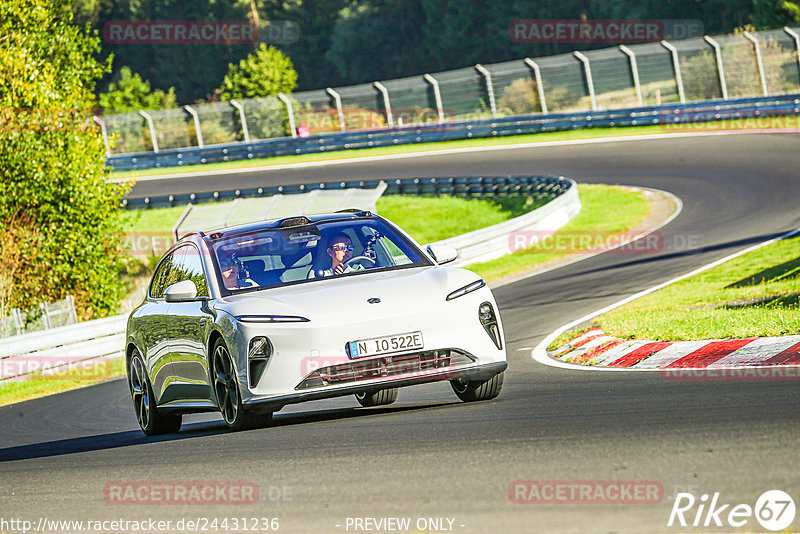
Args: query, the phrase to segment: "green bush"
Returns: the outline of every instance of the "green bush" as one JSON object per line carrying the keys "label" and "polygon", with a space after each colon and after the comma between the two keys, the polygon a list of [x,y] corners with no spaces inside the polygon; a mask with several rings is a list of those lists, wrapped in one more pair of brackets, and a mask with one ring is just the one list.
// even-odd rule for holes
{"label": "green bush", "polygon": [[[103,157],[106,149],[97,129],[88,118],[95,103],[93,95],[94,83],[109,66],[94,59],[99,49],[99,39],[72,24],[69,3],[63,0],[3,0],[0,4],[0,106],[0,233],[19,254],[19,265],[12,278],[15,282],[8,296],[6,306],[32,309],[40,302],[59,300],[73,293],[80,318],[100,317],[115,310],[121,293],[121,285],[117,277],[122,239],[118,204],[124,189],[106,182]],[[23,219],[26,231],[17,231]]]}
{"label": "green bush", "polygon": [[291,93],[297,85],[297,74],[290,59],[279,50],[273,47],[268,47],[262,43],[256,51],[240,61],[238,65],[231,64],[220,88],[220,95],[223,100],[241,99],[270,96],[280,93]]}
{"label": "green bush", "polygon": [[110,84],[108,92],[99,95],[99,103],[105,114],[135,112],[141,110],[173,108],[177,107],[176,97],[173,87],[166,93],[158,89],[152,91],[149,81],[143,81],[138,73],[133,73],[129,67],[125,66],[121,70],[116,80]]}

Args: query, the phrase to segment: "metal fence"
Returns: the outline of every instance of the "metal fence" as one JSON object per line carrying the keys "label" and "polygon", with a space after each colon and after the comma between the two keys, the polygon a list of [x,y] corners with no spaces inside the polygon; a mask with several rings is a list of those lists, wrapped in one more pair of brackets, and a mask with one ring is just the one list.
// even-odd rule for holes
{"label": "metal fence", "polygon": [[17,308],[12,308],[9,316],[0,318],[0,338],[4,338],[78,323],[73,296],[69,295],[64,300],[53,303],[43,303],[36,309],[28,311],[23,311]]}
{"label": "metal fence", "polygon": [[800,91],[800,28],[786,28],[777,30],[641,44],[514,61],[379,82],[254,99],[187,106],[182,108],[111,115],[95,119],[104,130],[104,138],[112,140],[108,147],[109,155],[147,152],[192,147],[341,132],[358,131],[539,113],[596,111],[714,99],[788,94]]}

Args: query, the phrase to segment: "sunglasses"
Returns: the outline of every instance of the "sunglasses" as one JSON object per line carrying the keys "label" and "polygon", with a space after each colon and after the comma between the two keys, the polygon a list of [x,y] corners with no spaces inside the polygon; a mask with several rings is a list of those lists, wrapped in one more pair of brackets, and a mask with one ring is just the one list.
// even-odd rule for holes
{"label": "sunglasses", "polygon": [[333,251],[353,251],[354,249],[352,245],[336,244],[331,247]]}

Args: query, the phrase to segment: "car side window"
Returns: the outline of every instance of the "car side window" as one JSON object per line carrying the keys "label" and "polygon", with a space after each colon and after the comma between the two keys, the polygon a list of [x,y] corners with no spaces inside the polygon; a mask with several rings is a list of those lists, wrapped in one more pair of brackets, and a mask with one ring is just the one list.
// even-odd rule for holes
{"label": "car side window", "polygon": [[197,297],[207,297],[208,293],[206,279],[203,268],[199,250],[191,245],[186,247],[182,247],[186,252],[182,257],[182,261],[179,267],[180,277],[178,281],[189,280],[193,281],[197,289]]}
{"label": "car side window", "polygon": [[177,257],[183,253],[183,247],[169,254],[162,260],[154,274],[150,287],[150,298],[164,298],[164,292],[168,286],[174,283],[173,279],[176,273],[176,262],[179,258]]}

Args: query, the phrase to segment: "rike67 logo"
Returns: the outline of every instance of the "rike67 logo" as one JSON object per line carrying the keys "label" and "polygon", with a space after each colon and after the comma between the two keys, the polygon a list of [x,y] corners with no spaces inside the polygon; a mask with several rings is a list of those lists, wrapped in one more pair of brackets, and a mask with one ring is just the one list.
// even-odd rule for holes
{"label": "rike67 logo", "polygon": [[678,493],[668,520],[667,526],[694,527],[742,527],[746,525],[754,518],[762,528],[772,531],[780,531],[786,529],[794,521],[796,510],[794,501],[788,494],[780,490],[770,490],[762,494],[756,501],[755,506],[751,506],[747,504],[735,504],[723,503],[720,499],[720,493],[716,492],[711,496],[703,494],[699,499],[690,493]]}

